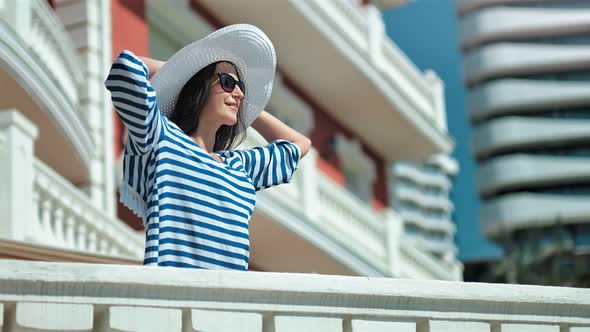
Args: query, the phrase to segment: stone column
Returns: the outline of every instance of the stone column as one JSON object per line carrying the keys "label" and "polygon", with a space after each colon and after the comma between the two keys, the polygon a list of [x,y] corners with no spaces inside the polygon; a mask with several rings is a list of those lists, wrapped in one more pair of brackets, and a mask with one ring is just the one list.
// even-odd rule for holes
{"label": "stone column", "polygon": [[85,79],[81,88],[81,101],[79,110],[88,125],[95,148],[92,157],[90,175],[90,182],[86,188],[81,188],[88,193],[94,205],[98,207],[110,216],[115,216],[115,207],[114,166],[112,108],[107,91],[104,87],[103,83],[110,67],[111,60],[110,25],[110,1],[86,0],[55,0],[56,13],[61,20],[78,50],[78,54],[84,65],[83,71]]}
{"label": "stone column", "polygon": [[0,0],[0,19],[5,21],[8,25],[12,27],[17,34],[23,39],[26,40],[31,29],[31,15],[32,11],[31,6],[31,0],[13,1]]}
{"label": "stone column", "polygon": [[318,171],[316,163],[317,163],[317,151],[312,148],[308,152],[304,159],[301,160],[300,169],[296,172],[301,172],[300,176],[302,177],[301,184],[302,205],[304,210],[304,214],[311,220],[317,220],[320,207],[319,204],[319,198]]}
{"label": "stone column", "polygon": [[371,60],[375,66],[380,67],[383,60],[383,54],[382,47],[385,37],[385,24],[384,24],[381,12],[375,5],[371,4],[367,4],[364,8],[367,19],[368,49],[369,56],[371,57]]}
{"label": "stone column", "polygon": [[16,109],[0,110],[0,210],[3,214],[0,218],[0,237],[8,239],[21,241],[25,239],[27,226],[34,222],[33,195],[34,167],[34,142],[38,134],[37,127],[17,110]]}
{"label": "stone column", "polygon": [[387,236],[386,237],[386,245],[388,257],[388,262],[392,277],[399,277],[400,273],[400,254],[401,236],[403,229],[403,221],[399,215],[393,210],[387,207],[381,214],[386,227]]}
{"label": "stone column", "polygon": [[427,70],[425,73],[425,78],[431,86],[433,95],[433,99],[432,104],[433,108],[432,111],[433,117],[439,127],[447,131],[446,109],[445,104],[444,87],[444,83],[438,76],[435,72],[431,70]]}

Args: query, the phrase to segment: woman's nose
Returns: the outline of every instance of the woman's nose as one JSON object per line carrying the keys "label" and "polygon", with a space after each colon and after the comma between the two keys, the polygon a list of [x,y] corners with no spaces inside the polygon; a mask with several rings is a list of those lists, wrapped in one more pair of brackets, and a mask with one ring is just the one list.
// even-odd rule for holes
{"label": "woman's nose", "polygon": [[232,92],[232,97],[236,97],[240,99],[240,100],[244,98],[244,94],[243,92],[237,84],[236,84],[233,91]]}

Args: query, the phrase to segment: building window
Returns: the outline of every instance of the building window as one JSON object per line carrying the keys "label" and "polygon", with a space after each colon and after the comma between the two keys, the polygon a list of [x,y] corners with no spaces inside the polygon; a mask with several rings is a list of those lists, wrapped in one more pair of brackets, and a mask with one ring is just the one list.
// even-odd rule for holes
{"label": "building window", "polygon": [[346,180],[346,187],[359,198],[366,203],[371,203],[373,196],[373,186],[375,179],[376,172],[374,163],[362,150],[361,144],[358,140],[350,139],[340,135],[336,135],[335,140],[335,146],[340,162],[343,173]]}
{"label": "building window", "polygon": [[288,89],[284,84],[281,76],[278,73],[275,77],[272,94],[266,109],[270,113],[289,126],[304,135],[308,136],[313,128],[313,119],[312,112],[308,105]]}

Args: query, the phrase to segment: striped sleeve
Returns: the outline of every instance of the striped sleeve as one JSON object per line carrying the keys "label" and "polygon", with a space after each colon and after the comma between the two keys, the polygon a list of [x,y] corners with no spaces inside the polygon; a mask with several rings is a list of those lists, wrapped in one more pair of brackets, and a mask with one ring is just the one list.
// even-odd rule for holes
{"label": "striped sleeve", "polygon": [[126,50],[121,52],[112,65],[109,75],[105,82],[106,88],[110,91],[113,104],[118,115],[126,127],[130,144],[127,153],[134,155],[140,155],[148,152],[156,141],[162,120],[156,101],[156,95],[148,80],[149,74],[148,70],[144,63],[131,52]]}
{"label": "striped sleeve", "polygon": [[283,183],[287,183],[291,181],[292,175],[297,168],[301,153],[298,146],[286,140],[276,140],[263,147],[258,147],[248,150],[236,150],[241,159],[245,171],[252,181],[256,190],[267,188]]}

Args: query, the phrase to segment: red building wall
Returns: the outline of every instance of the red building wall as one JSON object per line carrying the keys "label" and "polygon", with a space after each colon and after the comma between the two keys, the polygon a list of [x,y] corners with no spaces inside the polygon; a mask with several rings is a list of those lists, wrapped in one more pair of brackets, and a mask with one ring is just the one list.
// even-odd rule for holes
{"label": "red building wall", "polygon": [[[149,51],[149,33],[148,26],[145,15],[145,0],[111,0],[111,6],[112,24],[111,28],[112,34],[112,59],[114,60],[122,50],[127,49],[138,55],[148,55]],[[123,127],[120,121],[114,112],[113,113],[115,123],[114,134],[115,153],[117,158],[121,152],[123,147],[122,142],[123,135],[122,131]]]}
{"label": "red building wall", "polygon": [[[149,33],[145,10],[145,0],[111,0],[111,13],[112,19],[111,23],[112,39],[112,59],[116,58],[122,50],[127,49],[138,55],[149,55]],[[118,159],[122,152],[124,139],[124,128],[120,120],[113,110],[113,114],[114,130],[113,128],[115,158]],[[117,207],[118,217],[135,229],[143,229],[142,220],[119,202]]]}
{"label": "red building wall", "polygon": [[[318,167],[325,173],[344,187],[346,181],[343,174],[339,158],[334,149],[334,143],[333,139],[338,133],[348,138],[354,138],[355,136],[352,132],[342,125],[332,116],[314,101],[312,97],[306,94],[290,80],[286,74],[281,73],[286,86],[310,107],[313,113],[314,127],[310,135],[314,147],[318,152],[320,158],[318,158]],[[378,210],[383,208],[388,205],[388,199],[386,167],[386,163],[379,155],[369,148],[360,139],[363,151],[374,163],[376,168],[376,177],[373,186],[373,207]]]}

